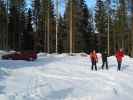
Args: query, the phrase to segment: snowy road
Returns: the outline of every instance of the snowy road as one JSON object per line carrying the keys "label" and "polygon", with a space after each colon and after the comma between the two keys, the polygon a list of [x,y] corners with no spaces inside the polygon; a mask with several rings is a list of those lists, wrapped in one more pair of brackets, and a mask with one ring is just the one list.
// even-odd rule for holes
{"label": "snowy road", "polygon": [[98,65],[98,71],[91,71],[90,68],[91,64],[89,58],[84,56],[80,56],[80,53],[75,56],[69,56],[66,54],[58,55],[52,54],[54,55],[41,55],[40,53],[39,59],[34,62],[20,61],[12,61],[0,60],[0,100],[133,100],[133,66],[133,59],[125,56],[121,72],[117,72],[117,66],[116,59],[113,57],[109,57],[109,70],[101,70],[101,61],[100,56],[99,59],[100,59]]}

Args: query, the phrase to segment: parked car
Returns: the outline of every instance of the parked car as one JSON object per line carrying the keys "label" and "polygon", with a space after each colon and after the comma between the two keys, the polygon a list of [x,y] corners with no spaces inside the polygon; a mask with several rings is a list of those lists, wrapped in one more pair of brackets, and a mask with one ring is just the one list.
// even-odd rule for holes
{"label": "parked car", "polygon": [[33,61],[37,59],[37,53],[33,51],[24,51],[20,52],[15,52],[10,54],[4,55],[3,54],[2,59],[13,60],[22,60]]}

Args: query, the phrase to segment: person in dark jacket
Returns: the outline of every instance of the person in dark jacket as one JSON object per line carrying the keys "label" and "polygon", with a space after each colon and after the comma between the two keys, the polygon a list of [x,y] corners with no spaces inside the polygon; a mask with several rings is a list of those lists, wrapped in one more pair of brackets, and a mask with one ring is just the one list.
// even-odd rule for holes
{"label": "person in dark jacket", "polygon": [[95,50],[93,50],[90,54],[91,61],[92,63],[91,70],[93,70],[93,66],[95,66],[95,70],[97,71],[97,67],[96,63],[98,62],[98,58]]}
{"label": "person in dark jacket", "polygon": [[124,57],[124,53],[122,49],[121,49],[117,51],[115,55],[118,63],[118,69],[116,70],[120,71],[121,67],[122,59]]}
{"label": "person in dark jacket", "polygon": [[106,64],[106,69],[108,69],[108,60],[107,59],[108,55],[106,51],[105,51],[103,52],[102,53],[102,61],[103,65],[102,63],[102,69],[104,69],[104,65]]}

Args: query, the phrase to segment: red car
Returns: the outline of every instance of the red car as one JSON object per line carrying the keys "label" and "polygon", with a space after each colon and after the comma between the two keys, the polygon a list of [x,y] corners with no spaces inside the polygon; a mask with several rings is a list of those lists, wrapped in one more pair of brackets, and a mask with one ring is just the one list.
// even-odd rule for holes
{"label": "red car", "polygon": [[15,52],[10,54],[4,55],[3,54],[2,59],[15,60],[22,60],[33,61],[37,59],[37,53],[33,51],[25,51],[21,52]]}

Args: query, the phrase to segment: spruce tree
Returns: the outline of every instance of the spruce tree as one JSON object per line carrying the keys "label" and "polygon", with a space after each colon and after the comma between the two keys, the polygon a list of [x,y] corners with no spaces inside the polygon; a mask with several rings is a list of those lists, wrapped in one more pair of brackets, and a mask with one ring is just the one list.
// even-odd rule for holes
{"label": "spruce tree", "polygon": [[54,5],[52,0],[42,0],[40,4],[40,8],[39,19],[38,27],[39,26],[38,32],[38,36],[37,37],[41,39],[39,40],[37,41],[39,41],[38,45],[39,44],[42,51],[49,52],[54,52],[55,50],[55,20],[54,9]]}
{"label": "spruce tree", "polygon": [[114,25],[115,27],[114,28],[116,35],[116,42],[115,46],[116,44],[116,49],[123,48],[123,49],[126,48],[124,49],[129,48],[125,46],[128,46],[125,44],[127,37],[126,39],[127,35],[126,30],[128,29],[127,18],[127,5],[125,0],[120,0],[119,3],[119,4],[116,11],[116,16]]}
{"label": "spruce tree", "polygon": [[[66,42],[65,41],[66,45],[65,43],[66,48],[65,46],[66,50],[64,51],[69,52],[71,51],[70,49],[71,49],[72,49],[72,51],[72,52],[76,52],[79,51],[79,50],[76,45],[76,42],[78,42],[78,39],[76,39],[79,34],[77,33],[78,27],[76,26],[79,26],[79,22],[78,19],[79,21],[80,12],[81,8],[80,10],[79,0],[68,0],[67,4],[66,5],[66,9],[64,14],[64,18],[66,29],[65,28],[66,40],[65,38]],[[73,48],[71,48],[71,46],[72,44],[72,47]]]}
{"label": "spruce tree", "polygon": [[131,3],[131,9],[130,7],[131,11],[131,22],[130,29],[131,31],[129,35],[130,38],[129,43],[130,49],[129,47],[130,53],[130,54],[133,58],[133,0],[130,0],[132,1],[128,3]]}
{"label": "spruce tree", "polygon": [[100,48],[101,46],[100,50],[102,50],[106,49],[107,51],[107,35],[108,25],[107,27],[108,20],[107,11],[103,1],[101,0],[97,0],[95,10],[96,14],[95,15],[95,21],[96,25],[95,23],[96,29],[97,30],[100,37],[101,43],[101,45]]}
{"label": "spruce tree", "polygon": [[24,42],[23,47],[24,45],[24,50],[33,50],[34,46],[34,37],[33,30],[31,22],[32,22],[32,13],[31,9],[28,10],[27,23],[27,27],[24,33]]}
{"label": "spruce tree", "polygon": [[19,37],[19,32],[18,34],[19,28],[18,29],[19,23],[19,14],[18,10],[16,6],[11,6],[13,7],[10,7],[9,23],[9,35],[8,33],[9,39],[9,45],[11,49],[15,49],[15,50],[20,47],[18,45]]}
{"label": "spruce tree", "polygon": [[58,28],[59,26],[58,33],[59,33],[58,36],[58,52],[60,53],[65,52],[64,43],[65,45],[64,41],[65,43],[65,37],[66,37],[64,33],[65,26],[64,21],[64,20],[63,16],[60,15],[59,19],[58,22],[59,20],[58,25],[59,25]]}
{"label": "spruce tree", "polygon": [[23,35],[25,28],[25,16],[24,18],[25,14],[25,1],[23,0],[20,1],[16,0],[10,0],[9,3],[9,9],[10,7],[9,12],[10,12],[9,15],[9,29],[8,36],[10,49],[19,50],[22,48],[21,43],[22,45],[22,40],[21,42],[22,37],[21,36]]}
{"label": "spruce tree", "polygon": [[8,36],[7,31],[8,33],[7,26],[7,15],[8,17],[6,9],[6,5],[4,1],[5,0],[0,0],[0,49],[7,49],[8,47],[8,42],[7,44],[8,40],[7,41],[8,37],[7,39]]}
{"label": "spruce tree", "polygon": [[[69,0],[67,4],[65,13],[64,17],[65,27],[66,27],[64,35],[65,34],[67,34],[66,38],[66,42],[67,41],[65,45],[66,45],[66,49],[69,50],[70,35],[69,30],[70,32],[70,20],[72,20],[72,42],[73,52],[82,52],[87,51],[91,48],[93,48],[89,45],[93,44],[91,42],[87,43],[91,38],[93,34],[92,35],[93,31],[93,24],[92,19],[93,19],[91,14],[84,0],[75,0],[69,1],[71,0]],[[72,15],[70,15],[70,10],[72,9]],[[70,4],[72,2],[72,6],[71,8]],[[70,19],[70,16],[72,16],[72,19]]]}
{"label": "spruce tree", "polygon": [[81,37],[79,37],[79,41],[82,43],[78,46],[80,46],[80,50],[83,51],[88,52],[92,49],[93,49],[95,44],[94,43],[94,36],[93,21],[93,16],[91,11],[89,10],[87,5],[86,5],[84,0],[80,0],[80,4],[81,12],[80,20],[79,20],[80,22],[80,26],[78,28],[81,35]]}

